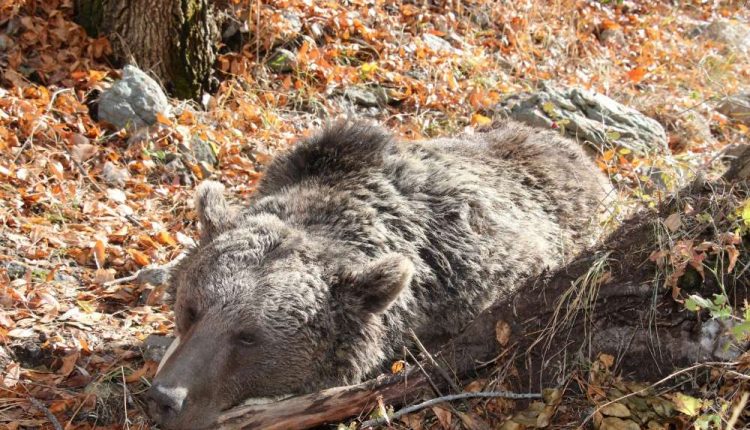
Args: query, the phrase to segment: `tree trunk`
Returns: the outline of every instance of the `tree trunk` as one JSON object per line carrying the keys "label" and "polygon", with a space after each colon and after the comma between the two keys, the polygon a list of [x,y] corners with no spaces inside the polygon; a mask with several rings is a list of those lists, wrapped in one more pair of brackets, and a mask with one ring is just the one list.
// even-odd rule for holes
{"label": "tree trunk", "polygon": [[[681,191],[679,199],[664,204],[658,214],[643,212],[627,221],[603,243],[562,269],[527,280],[513,297],[502,299],[483,312],[459,335],[433,356],[440,367],[459,377],[474,376],[485,367],[512,366],[516,376],[507,381],[519,392],[538,392],[543,388],[561,386],[583,364],[592,362],[600,352],[615,356],[616,371],[630,378],[643,381],[661,378],[679,367],[702,361],[729,361],[747,348],[746,344],[737,345],[728,328],[703,313],[687,312],[664,286],[664,276],[649,259],[665,217],[689,205],[700,213],[716,203],[717,197],[747,199],[750,194],[746,180],[750,151],[739,157],[726,178],[738,180],[736,184],[714,183],[707,186],[698,183]],[[430,392],[432,383],[444,387],[449,385],[429,360],[423,360],[422,369],[414,365],[404,374],[380,377],[355,386],[334,388],[269,404],[237,406],[219,416],[216,429],[254,429],[269,428],[304,429],[337,422],[352,416],[365,416],[381,402],[390,405],[408,404]],[[699,282],[703,297],[715,292],[725,292],[735,310],[750,298],[748,275],[738,276],[719,272],[716,279]],[[716,232],[709,227],[694,235],[696,241],[715,239]],[[716,222],[721,225],[720,213],[714,212]],[[690,280],[686,278],[681,285],[686,288]]]}
{"label": "tree trunk", "polygon": [[207,85],[215,58],[215,48],[218,37],[218,29],[213,14],[213,8],[208,0],[75,0],[76,19],[92,37],[105,36],[110,40],[116,60],[128,63],[133,63],[143,70],[149,71],[159,78],[170,93],[179,98],[198,98]]}

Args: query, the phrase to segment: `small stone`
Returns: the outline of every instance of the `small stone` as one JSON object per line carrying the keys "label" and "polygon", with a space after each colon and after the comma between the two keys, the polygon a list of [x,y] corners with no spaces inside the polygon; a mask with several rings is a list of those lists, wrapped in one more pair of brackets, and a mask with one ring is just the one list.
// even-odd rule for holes
{"label": "small stone", "polygon": [[115,166],[112,162],[107,161],[102,169],[102,177],[104,181],[111,185],[119,186],[123,186],[130,177],[128,170],[125,168],[119,168]]}
{"label": "small stone", "polygon": [[150,334],[144,341],[142,345],[143,351],[143,356],[144,360],[151,361],[160,362],[166,352],[166,351],[173,341],[175,337]]}
{"label": "small stone", "polygon": [[147,283],[156,286],[163,285],[167,283],[170,278],[170,274],[169,267],[161,266],[154,266],[145,268],[139,271],[136,279],[136,283],[141,284]]}
{"label": "small stone", "polygon": [[281,14],[290,31],[295,34],[298,34],[302,29],[302,22],[301,18],[299,14],[291,10],[282,10]]}
{"label": "small stone", "polygon": [[194,135],[190,142],[191,144],[192,154],[196,161],[205,163],[210,166],[217,166],[219,161],[213,146],[209,141],[203,139],[198,135]]}
{"label": "small stone", "polygon": [[25,276],[27,270],[27,266],[17,262],[11,261],[6,263],[5,267],[7,272],[8,277],[12,280],[19,279]]}
{"label": "small stone", "polygon": [[388,102],[388,95],[384,88],[377,86],[379,87],[349,87],[344,92],[344,97],[357,105],[364,107],[380,107],[386,105]]}
{"label": "small stone", "polygon": [[608,28],[601,31],[598,36],[600,42],[605,45],[624,46],[626,42],[625,36],[622,30],[618,28]]}
{"label": "small stone", "polygon": [[76,284],[80,281],[74,276],[58,271],[56,271],[53,278],[56,282],[72,284]]}
{"label": "small stone", "polygon": [[288,50],[282,48],[278,48],[274,53],[270,59],[267,64],[270,69],[274,72],[279,73],[284,73],[291,72],[296,64],[296,54]]}
{"label": "small stone", "polygon": [[618,403],[613,403],[603,407],[600,411],[603,415],[622,418],[628,418],[631,414],[629,410],[625,405]]}
{"label": "small stone", "polygon": [[435,35],[427,33],[422,36],[423,40],[432,51],[438,53],[446,53],[461,54],[462,51],[453,47],[449,42]]}
{"label": "small stone", "polygon": [[126,128],[131,131],[154,124],[157,120],[157,114],[169,115],[170,107],[166,96],[156,81],[135,66],[128,65],[123,68],[123,77],[112,85],[109,89],[103,92],[99,99],[98,112],[99,118],[119,128]]}

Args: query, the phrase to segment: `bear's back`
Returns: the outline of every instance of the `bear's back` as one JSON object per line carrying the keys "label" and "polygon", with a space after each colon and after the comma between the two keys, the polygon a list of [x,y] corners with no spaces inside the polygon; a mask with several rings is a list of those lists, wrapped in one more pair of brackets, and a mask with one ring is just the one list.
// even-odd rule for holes
{"label": "bear's back", "polygon": [[511,294],[522,279],[558,265],[585,246],[584,241],[596,225],[596,213],[610,188],[607,181],[577,144],[554,133],[507,122],[488,132],[415,142],[398,142],[380,128],[348,123],[340,123],[297,145],[288,153],[276,158],[267,170],[252,203],[252,213],[273,213],[285,222],[322,240],[330,240],[331,253],[360,262],[390,252],[398,252],[413,261],[417,272],[413,286],[388,313],[389,326],[413,326],[422,337],[449,336],[501,294]]}

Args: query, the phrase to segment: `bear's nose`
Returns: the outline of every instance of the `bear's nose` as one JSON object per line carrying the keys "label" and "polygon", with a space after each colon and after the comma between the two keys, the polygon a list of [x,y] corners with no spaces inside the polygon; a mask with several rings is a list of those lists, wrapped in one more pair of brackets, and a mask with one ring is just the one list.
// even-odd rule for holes
{"label": "bear's nose", "polygon": [[182,409],[187,395],[187,389],[183,387],[167,387],[159,383],[155,383],[148,391],[149,407],[152,418],[160,424],[174,419],[178,416]]}

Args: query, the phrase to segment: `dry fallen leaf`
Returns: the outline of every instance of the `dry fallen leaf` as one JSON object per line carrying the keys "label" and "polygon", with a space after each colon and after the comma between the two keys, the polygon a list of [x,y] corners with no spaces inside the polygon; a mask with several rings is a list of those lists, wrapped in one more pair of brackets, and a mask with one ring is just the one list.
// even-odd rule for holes
{"label": "dry fallen leaf", "polygon": [[144,253],[140,251],[133,249],[128,249],[127,251],[128,253],[138,265],[143,266],[148,266],[151,262],[150,258]]}
{"label": "dry fallen leaf", "polygon": [[80,355],[78,351],[72,353],[65,356],[61,358],[62,364],[56,373],[64,377],[69,376],[75,368],[76,363]]}
{"label": "dry fallen leaf", "polygon": [[98,268],[102,268],[106,260],[106,252],[104,243],[100,240],[96,240],[94,247],[94,252],[95,262]]}
{"label": "dry fallen leaf", "polygon": [[506,322],[501,320],[496,323],[495,329],[496,339],[500,345],[500,346],[505,347],[508,343],[510,339],[511,333],[511,326]]}
{"label": "dry fallen leaf", "polygon": [[664,224],[670,232],[677,232],[682,225],[681,215],[677,212],[670,214],[664,221]]}
{"label": "dry fallen leaf", "polygon": [[2,379],[0,379],[2,387],[9,389],[12,389],[18,384],[20,375],[20,367],[19,363],[15,362],[10,362],[4,367],[2,374]]}
{"label": "dry fallen leaf", "polygon": [[443,430],[450,430],[451,426],[452,416],[451,412],[446,409],[437,406],[433,406],[431,409],[436,416]]}

